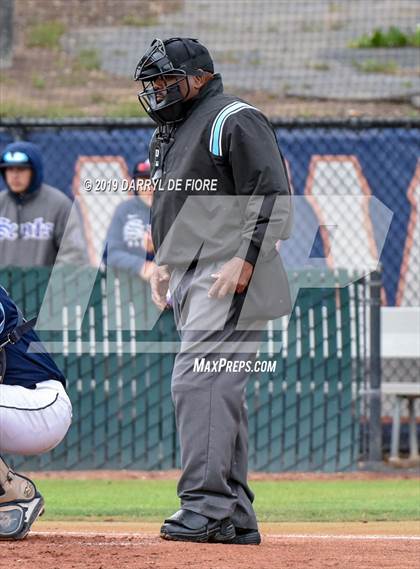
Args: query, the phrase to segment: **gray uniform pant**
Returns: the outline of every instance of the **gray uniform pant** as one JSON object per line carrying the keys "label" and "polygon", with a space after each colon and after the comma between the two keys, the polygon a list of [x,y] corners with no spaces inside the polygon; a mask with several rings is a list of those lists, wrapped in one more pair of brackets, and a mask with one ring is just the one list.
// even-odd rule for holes
{"label": "gray uniform pant", "polygon": [[[249,370],[244,369],[238,370],[240,361],[254,363],[264,323],[255,323],[247,330],[234,330],[240,307],[240,295],[230,296],[220,299],[208,299],[208,291],[215,280],[212,276],[222,263],[207,263],[185,273],[176,268],[172,272],[170,286],[176,322],[181,339],[181,347],[175,361],[172,378],[172,392],[181,450],[182,475],[177,486],[182,507],[215,519],[222,519],[230,517],[236,527],[257,529],[257,522],[252,504],[254,496],[247,483],[248,457],[248,429],[245,393]],[[214,370],[213,364],[218,366],[223,358],[231,363],[231,372],[224,369]],[[199,372],[194,367],[203,357],[206,367]]]}

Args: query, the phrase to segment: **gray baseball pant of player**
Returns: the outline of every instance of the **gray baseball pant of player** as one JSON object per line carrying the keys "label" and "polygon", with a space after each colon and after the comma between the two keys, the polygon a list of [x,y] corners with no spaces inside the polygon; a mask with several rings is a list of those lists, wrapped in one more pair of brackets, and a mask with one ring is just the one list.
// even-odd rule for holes
{"label": "gray baseball pant of player", "polygon": [[181,339],[181,347],[175,361],[172,378],[172,393],[181,448],[182,475],[179,481],[178,490],[182,508],[216,519],[230,518],[236,527],[254,529],[258,526],[252,504],[254,496],[247,483],[248,459],[248,427],[245,391],[249,371],[234,371],[194,370],[194,361],[199,362],[203,357],[208,366],[217,365],[221,358],[232,361],[254,361],[259,345],[263,323],[255,323],[247,330],[235,330],[235,323],[238,317],[240,297],[230,295],[222,299],[208,299],[208,292],[215,279],[211,277],[223,263],[206,263],[186,272],[176,269],[172,271],[170,287],[177,326]]}

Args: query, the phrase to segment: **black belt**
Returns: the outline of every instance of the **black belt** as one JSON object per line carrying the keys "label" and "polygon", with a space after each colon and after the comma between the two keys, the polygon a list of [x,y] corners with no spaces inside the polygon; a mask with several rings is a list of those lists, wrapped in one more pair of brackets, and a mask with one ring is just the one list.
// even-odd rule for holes
{"label": "black belt", "polygon": [[22,337],[26,333],[35,326],[37,320],[37,316],[28,321],[25,321],[6,336],[6,339],[0,342],[0,350],[2,350],[6,345],[10,344],[14,344],[18,342]]}

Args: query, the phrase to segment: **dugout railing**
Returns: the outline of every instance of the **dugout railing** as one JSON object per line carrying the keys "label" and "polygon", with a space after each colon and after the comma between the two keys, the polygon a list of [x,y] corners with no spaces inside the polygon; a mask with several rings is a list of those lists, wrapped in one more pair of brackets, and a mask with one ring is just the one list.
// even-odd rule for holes
{"label": "dugout railing", "polygon": [[[59,279],[55,274],[55,288],[46,295],[50,269],[13,269],[0,269],[0,281],[8,290],[27,316],[49,313],[52,330],[42,329],[39,333],[66,375],[74,414],[73,424],[64,442],[50,453],[37,457],[11,457],[15,467],[28,470],[87,469],[169,469],[179,467],[179,452],[171,397],[170,376],[178,338],[171,310],[166,311],[153,326],[144,325],[151,316],[150,290],[140,279],[110,272],[87,275],[85,270],[64,272]],[[259,358],[276,363],[276,371],[253,373],[248,385],[249,431],[249,463],[252,470],[271,471],[302,470],[337,471],[357,468],[358,462],[368,458],[367,430],[370,361],[367,355],[372,304],[370,278],[360,278],[343,287],[350,278],[345,272],[311,271],[288,273],[292,288],[299,291],[291,318],[270,323],[264,335]],[[82,299],[89,297],[88,306],[82,306]]]}

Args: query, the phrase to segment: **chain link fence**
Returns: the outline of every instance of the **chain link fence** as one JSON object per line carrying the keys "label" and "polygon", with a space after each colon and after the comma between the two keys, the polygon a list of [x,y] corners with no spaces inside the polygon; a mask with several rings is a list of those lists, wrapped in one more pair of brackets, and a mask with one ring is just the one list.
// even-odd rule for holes
{"label": "chain link fence", "polygon": [[[354,120],[350,121],[278,121],[274,123],[279,144],[285,156],[295,196],[295,231],[291,238],[281,245],[281,253],[287,268],[344,268],[349,271],[371,270],[381,260],[384,284],[382,298],[384,306],[416,307],[420,305],[419,280],[419,226],[417,221],[420,175],[419,121],[374,121]],[[0,150],[13,140],[26,140],[36,143],[43,156],[45,182],[59,189],[75,200],[81,212],[92,265],[100,262],[110,221],[118,204],[133,197],[129,190],[130,175],[135,165],[148,157],[148,144],[153,131],[152,123],[127,120],[75,120],[69,121],[50,121],[40,120],[4,121],[0,131]],[[0,189],[4,188],[4,181],[0,178]]]}
{"label": "chain link fence", "polygon": [[[289,272],[304,271],[308,272],[345,270],[351,282],[358,275],[371,271],[380,259],[382,269],[382,360],[383,382],[417,382],[419,375],[418,343],[419,279],[419,230],[418,216],[420,185],[419,123],[414,120],[384,121],[283,121],[275,122],[276,133],[287,162],[295,196],[295,230],[290,240],[281,244],[280,253]],[[118,203],[135,198],[121,190],[123,181],[128,180],[133,166],[137,161],[146,159],[152,127],[148,122],[125,120],[75,120],[69,121],[4,121],[0,131],[0,150],[12,140],[23,139],[36,143],[42,151],[45,164],[45,180],[74,198],[80,211],[86,241],[92,267],[101,264],[109,224]],[[25,284],[12,280],[13,290],[21,291],[19,299],[25,299],[24,291],[31,290],[38,301],[28,315],[32,315],[42,299],[42,285],[38,288],[36,276],[31,284],[26,277]],[[95,180],[105,188],[96,196],[85,190],[86,180]],[[76,382],[77,366],[88,366],[89,356],[83,356],[72,364],[72,377]],[[391,415],[392,397],[383,398],[382,414],[385,418]],[[0,239],[4,239],[4,220],[0,211]],[[384,449],[388,449],[390,425],[386,423],[387,435]],[[407,434],[403,425],[403,449],[407,447]],[[82,404],[81,392],[75,391],[76,400]],[[116,192],[111,185],[115,179],[118,183]],[[92,394],[87,387],[87,402]],[[163,364],[155,361],[156,370]],[[402,316],[402,329],[397,328]],[[354,328],[352,338],[358,333]]]}
{"label": "chain link fence", "polygon": [[418,73],[418,50],[420,39],[418,4],[412,0],[240,0],[228,3],[222,0],[119,0],[117,4],[112,0],[2,0],[0,55],[2,104],[2,116],[40,116],[59,117],[78,116],[139,117],[140,111],[132,78],[136,63],[154,37],[190,36],[200,38],[214,56],[216,71],[222,74],[227,90],[248,99],[271,116],[418,116],[420,85]]}
{"label": "chain link fence", "polygon": [[[179,467],[179,448],[171,398],[170,382],[174,353],[149,350],[150,345],[178,342],[172,311],[165,311],[150,333],[139,329],[147,317],[150,303],[148,286],[124,273],[101,273],[94,278],[88,307],[78,305],[89,280],[69,269],[55,293],[61,298],[57,310],[62,318],[60,330],[41,332],[41,336],[67,377],[69,394],[73,404],[74,420],[68,436],[58,448],[42,456],[31,458],[13,458],[15,467],[27,469],[81,469],[104,468],[164,469]],[[361,394],[367,392],[367,342],[366,315],[369,311],[369,282],[361,280],[344,287],[346,272],[314,271],[289,273],[292,288],[301,289],[291,318],[270,324],[263,334],[262,357],[277,367],[253,373],[248,384],[250,467],[254,470],[272,471],[297,470],[337,471],[355,469],[359,460],[366,457],[368,446],[367,436],[368,402]],[[46,268],[31,269],[0,269],[0,280],[28,315],[38,312],[50,278],[50,270]],[[70,324],[74,321],[80,324],[75,331]],[[312,282],[322,283],[318,288],[312,288]]]}

